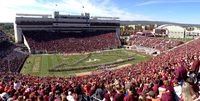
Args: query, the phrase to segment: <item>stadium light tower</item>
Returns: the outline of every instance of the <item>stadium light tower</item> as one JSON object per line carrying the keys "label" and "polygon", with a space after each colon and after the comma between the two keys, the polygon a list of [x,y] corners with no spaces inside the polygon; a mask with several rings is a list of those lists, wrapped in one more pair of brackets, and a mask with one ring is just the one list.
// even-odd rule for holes
{"label": "stadium light tower", "polygon": [[82,9],[81,15],[84,16],[85,12],[85,8],[83,4]]}
{"label": "stadium light tower", "polygon": [[56,2],[54,11],[59,11],[58,8],[58,4]]}

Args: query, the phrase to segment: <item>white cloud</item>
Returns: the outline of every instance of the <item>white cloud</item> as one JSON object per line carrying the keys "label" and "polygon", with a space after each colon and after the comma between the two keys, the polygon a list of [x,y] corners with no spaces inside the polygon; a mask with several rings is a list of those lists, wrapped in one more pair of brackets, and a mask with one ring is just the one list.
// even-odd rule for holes
{"label": "white cloud", "polygon": [[28,7],[38,7],[42,5],[40,4],[34,0],[19,0],[21,1],[13,0],[5,0],[7,1],[2,1],[0,4],[0,11],[1,15],[0,18],[0,22],[13,22],[15,21],[15,17],[16,13],[44,13],[39,10],[29,9],[23,8],[23,6]]}
{"label": "white cloud", "polygon": [[[0,4],[0,13],[2,14],[0,17],[0,22],[13,22],[15,18],[15,14],[18,13],[36,13],[43,14],[41,13],[48,14],[52,14],[55,10],[63,12],[61,13],[65,12],[67,14],[79,14],[82,12],[88,12],[93,16],[105,16],[120,17],[121,20],[148,20],[152,19],[150,17],[138,14],[134,14],[128,11],[126,11],[117,6],[110,0],[68,0],[49,2],[38,2],[38,0],[5,0],[7,1],[2,1]],[[84,10],[83,8],[84,5]]]}
{"label": "white cloud", "polygon": [[143,6],[155,4],[164,4],[169,3],[167,4],[180,3],[200,3],[200,1],[198,0],[151,0],[144,2],[143,2],[135,5],[138,6]]}
{"label": "white cloud", "polygon": [[[152,18],[142,15],[138,14],[134,14],[128,11],[126,11],[114,5],[114,3],[110,0],[98,0],[100,1],[96,0],[69,0],[62,3],[58,4],[58,9],[61,9],[66,7],[66,11],[71,11],[73,13],[87,12],[91,14],[93,16],[105,16],[116,17],[120,17],[121,20],[149,20]],[[84,9],[82,8],[84,5]],[[67,8],[66,6],[67,4]]]}
{"label": "white cloud", "polygon": [[155,1],[148,1],[137,4],[136,6],[141,6],[154,4],[162,3],[164,1],[153,0]]}

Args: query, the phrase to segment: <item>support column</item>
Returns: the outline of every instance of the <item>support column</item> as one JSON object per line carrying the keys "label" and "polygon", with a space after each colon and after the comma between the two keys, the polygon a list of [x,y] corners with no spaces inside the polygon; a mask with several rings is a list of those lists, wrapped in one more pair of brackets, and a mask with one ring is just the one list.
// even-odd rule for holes
{"label": "support column", "polygon": [[14,25],[14,31],[15,39],[15,43],[21,43],[22,41],[22,32],[21,28],[17,28],[17,24],[15,22]]}

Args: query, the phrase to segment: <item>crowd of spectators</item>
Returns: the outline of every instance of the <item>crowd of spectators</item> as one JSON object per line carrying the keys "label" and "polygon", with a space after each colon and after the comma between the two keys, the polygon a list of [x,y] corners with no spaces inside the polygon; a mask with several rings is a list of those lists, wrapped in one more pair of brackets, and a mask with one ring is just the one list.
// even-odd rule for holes
{"label": "crowd of spectators", "polygon": [[178,41],[169,39],[154,37],[148,37],[144,36],[134,35],[133,37],[132,35],[129,41],[129,45],[134,45],[146,47],[156,49],[162,52],[163,51],[165,51],[181,44],[183,44],[183,43],[182,41]]}
{"label": "crowd of spectators", "polygon": [[8,39],[5,33],[1,31],[0,32],[0,42],[7,40],[8,40]]}
{"label": "crowd of spectators", "polygon": [[8,54],[8,55],[0,60],[0,68],[1,66],[0,72],[8,71],[9,72],[19,72],[21,70],[21,66],[22,67],[25,60],[27,56],[28,55],[19,51],[13,50]]}
{"label": "crowd of spectators", "polygon": [[64,53],[75,53],[88,52],[101,50],[105,49],[116,48],[119,46],[119,41],[115,32],[111,31],[100,31],[82,32],[78,33],[72,32],[56,32],[38,31],[31,31],[27,32],[23,32],[23,33],[25,36],[32,51],[41,51],[52,52],[54,51]]}
{"label": "crowd of spectators", "polygon": [[4,71],[15,72],[19,72],[23,63],[25,60],[27,56],[28,55],[24,53],[17,50],[16,51],[16,46],[8,41],[9,40],[3,40],[5,41],[1,41],[0,44],[0,72],[6,72]]}
{"label": "crowd of spectators", "polygon": [[7,41],[4,41],[0,42],[0,58],[4,58],[9,52],[10,54],[10,49],[11,51],[14,47],[13,44],[12,44]]}
{"label": "crowd of spectators", "polygon": [[1,77],[0,80],[0,99],[4,100],[31,101],[85,101],[83,100],[92,101],[99,101],[103,100],[108,101],[194,101],[192,100],[199,101],[199,80],[200,52],[200,38],[189,43],[183,45],[167,52],[163,53],[144,62],[140,63],[136,65],[130,66],[120,69],[109,71],[100,72],[99,74],[94,74],[85,76],[73,77],[63,78],[65,77],[39,77],[27,75],[23,75],[18,73],[14,73],[0,72]]}

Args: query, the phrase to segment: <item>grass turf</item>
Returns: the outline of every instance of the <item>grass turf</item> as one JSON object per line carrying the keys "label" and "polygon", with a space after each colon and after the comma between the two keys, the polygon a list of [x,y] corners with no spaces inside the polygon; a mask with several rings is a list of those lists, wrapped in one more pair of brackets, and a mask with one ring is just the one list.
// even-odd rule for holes
{"label": "grass turf", "polygon": [[[58,68],[66,67],[70,67],[77,68],[81,66],[87,66],[101,64],[118,60],[119,59],[126,59],[131,56],[132,56],[135,58],[134,60],[118,64],[116,65],[118,66],[126,64],[135,64],[142,61],[149,59],[150,57],[149,55],[145,55],[131,51],[127,50],[125,50],[119,49],[121,50],[117,50],[105,51],[101,53],[91,53],[89,57],[88,54],[73,55],[67,56],[60,54],[53,54],[45,55],[47,54],[37,55],[30,55],[28,59],[26,61],[21,71],[22,74],[28,74],[38,76],[66,76],[74,75],[77,73],[79,73],[91,71],[95,71],[97,68],[88,69],[72,71],[56,72],[49,72],[48,69],[53,68],[61,64],[65,64],[65,65]],[[96,59],[98,61],[92,61]],[[89,62],[88,62],[89,60],[93,60]]]}

